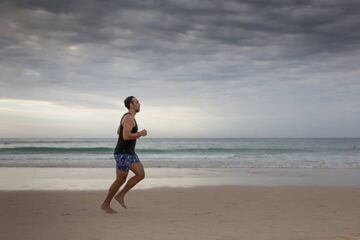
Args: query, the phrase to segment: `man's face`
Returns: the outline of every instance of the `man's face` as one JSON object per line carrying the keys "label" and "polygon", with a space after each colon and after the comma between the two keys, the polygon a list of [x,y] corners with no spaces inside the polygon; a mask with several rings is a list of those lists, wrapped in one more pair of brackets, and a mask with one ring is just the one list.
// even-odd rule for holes
{"label": "man's face", "polygon": [[139,112],[140,110],[140,101],[139,103],[138,99],[134,98],[132,100],[131,106],[132,105],[134,110],[136,111],[134,112]]}

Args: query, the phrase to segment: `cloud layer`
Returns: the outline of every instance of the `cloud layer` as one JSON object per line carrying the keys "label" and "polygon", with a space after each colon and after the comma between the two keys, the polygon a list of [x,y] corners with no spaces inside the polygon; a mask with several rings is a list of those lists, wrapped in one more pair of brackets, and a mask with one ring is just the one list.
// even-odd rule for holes
{"label": "cloud layer", "polygon": [[[202,1],[198,0],[176,1],[48,1],[42,0],[22,1],[3,1],[0,5],[0,97],[4,99],[14,99],[46,101],[69,107],[73,106],[119,110],[126,95],[137,95],[150,112],[163,107],[164,111],[170,111],[176,107],[189,110],[185,114],[196,113],[207,117],[188,116],[197,128],[185,125],[183,130],[167,130],[175,136],[184,131],[188,134],[202,126],[195,136],[360,136],[356,123],[360,120],[360,85],[358,64],[360,60],[360,3],[356,1],[261,1]],[[148,122],[151,127],[156,128],[155,123]]]}

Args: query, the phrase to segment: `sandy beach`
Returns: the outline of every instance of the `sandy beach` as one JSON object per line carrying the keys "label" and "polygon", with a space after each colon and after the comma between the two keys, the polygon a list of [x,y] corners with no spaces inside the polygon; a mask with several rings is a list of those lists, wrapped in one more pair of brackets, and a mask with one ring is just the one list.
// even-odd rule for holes
{"label": "sandy beach", "polygon": [[112,206],[117,210],[118,214],[107,214],[98,208],[105,195],[105,191],[0,191],[0,220],[1,224],[0,239],[6,240],[15,239],[51,239],[55,240],[59,239],[157,239],[217,239],[221,240],[240,239],[288,239],[330,239],[347,240],[360,239],[360,187],[294,187],[218,186],[207,187],[135,189],[128,194],[126,198],[128,209],[121,208],[116,202],[112,202]]}
{"label": "sandy beach", "polygon": [[0,168],[0,240],[25,239],[43,240],[72,239],[86,240],[127,239],[152,239],[156,240],[189,239],[216,239],[220,240],[241,239],[303,240],[307,239],[342,240],[351,240],[360,239],[360,169],[256,169],[236,168],[226,169],[198,169],[150,168],[146,169],[146,178],[130,191],[125,199],[129,209],[123,209],[114,200],[111,205],[119,213],[108,214],[101,210],[100,206],[115,175],[114,169],[104,168]]}

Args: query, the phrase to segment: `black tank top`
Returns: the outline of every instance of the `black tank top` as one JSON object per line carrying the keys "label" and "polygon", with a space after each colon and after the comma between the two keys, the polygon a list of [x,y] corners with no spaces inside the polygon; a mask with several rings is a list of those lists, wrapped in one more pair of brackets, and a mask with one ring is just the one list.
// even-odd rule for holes
{"label": "black tank top", "polygon": [[[123,137],[123,130],[122,121],[125,116],[131,113],[127,113],[122,116],[120,123],[120,128],[119,135],[116,147],[115,146],[114,154],[122,154],[122,153],[135,155],[135,151],[136,139],[132,140],[124,140]],[[135,118],[135,127],[132,128],[131,133],[135,133],[138,131],[138,127]]]}

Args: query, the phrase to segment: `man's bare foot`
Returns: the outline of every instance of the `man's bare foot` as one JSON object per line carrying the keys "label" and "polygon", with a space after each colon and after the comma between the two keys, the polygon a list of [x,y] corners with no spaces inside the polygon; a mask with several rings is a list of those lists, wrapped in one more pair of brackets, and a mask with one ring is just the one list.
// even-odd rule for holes
{"label": "man's bare foot", "polygon": [[118,212],[114,210],[109,206],[101,205],[101,209],[108,213],[113,214],[111,213],[116,213]]}
{"label": "man's bare foot", "polygon": [[124,200],[124,196],[120,194],[119,194],[115,196],[115,198],[123,208],[127,209],[127,205],[126,207]]}

